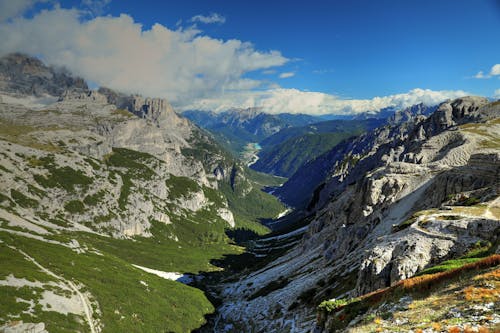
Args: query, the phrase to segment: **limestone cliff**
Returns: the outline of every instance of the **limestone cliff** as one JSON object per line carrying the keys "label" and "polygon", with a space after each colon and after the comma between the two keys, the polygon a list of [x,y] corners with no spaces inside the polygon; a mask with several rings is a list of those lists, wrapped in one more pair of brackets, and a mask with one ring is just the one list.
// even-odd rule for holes
{"label": "limestone cliff", "polygon": [[[301,241],[285,254],[256,271],[222,287],[219,291],[226,302],[221,308],[219,321],[235,332],[244,327],[267,331],[309,332],[315,327],[316,305],[323,300],[342,297],[354,297],[379,288],[389,286],[443,260],[461,256],[480,242],[497,244],[499,222],[500,160],[499,140],[500,126],[500,105],[478,97],[467,97],[443,103],[430,117],[418,116],[405,123],[384,127],[342,145],[339,150],[331,153],[333,165],[324,165],[329,171],[310,205],[312,221],[306,229]],[[476,207],[463,207],[463,200],[481,204]],[[294,232],[280,237],[280,241],[297,236]],[[325,329],[323,321],[316,331]]]}

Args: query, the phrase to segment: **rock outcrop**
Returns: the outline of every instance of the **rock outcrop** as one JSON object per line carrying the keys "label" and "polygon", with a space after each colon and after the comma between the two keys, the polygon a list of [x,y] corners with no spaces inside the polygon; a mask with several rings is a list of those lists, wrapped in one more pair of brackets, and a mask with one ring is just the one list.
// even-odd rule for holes
{"label": "rock outcrop", "polygon": [[[389,286],[443,260],[461,256],[480,242],[497,243],[499,217],[488,213],[489,207],[499,207],[498,200],[494,201],[500,194],[500,172],[499,129],[500,106],[481,98],[468,97],[442,103],[435,113],[427,117],[419,115],[407,122],[381,128],[372,133],[342,144],[319,163],[314,164],[313,174],[322,165],[327,171],[309,206],[313,217],[302,240],[286,254],[253,273],[240,277],[239,281],[222,285],[220,292],[225,302],[220,309],[219,325],[231,326],[230,333],[247,326],[255,330],[303,332],[310,332],[315,324],[315,304],[334,297],[354,297],[376,289]],[[450,204],[455,196],[470,197],[484,205],[470,208],[462,207],[439,210],[445,204]]]}

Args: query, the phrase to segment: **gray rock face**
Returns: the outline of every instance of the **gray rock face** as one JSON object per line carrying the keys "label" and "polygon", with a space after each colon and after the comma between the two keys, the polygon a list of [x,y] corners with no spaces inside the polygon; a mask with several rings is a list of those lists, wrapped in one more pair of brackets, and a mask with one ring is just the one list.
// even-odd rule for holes
{"label": "gray rock face", "polygon": [[92,91],[86,91],[78,90],[72,89],[74,90],[67,90],[60,96],[59,101],[65,101],[78,100],[84,102],[88,102],[100,104],[107,104],[107,98],[103,95],[96,91],[90,90]]}
{"label": "gray rock face", "polygon": [[88,87],[84,80],[80,78],[75,78],[69,74],[66,70],[46,66],[39,60],[22,54],[16,53],[0,58],[0,90],[6,92],[17,94],[25,94],[29,95],[42,96],[46,94],[54,96],[58,96],[68,89],[77,89],[83,91],[88,91]]}
{"label": "gray rock face", "polygon": [[[397,126],[381,128],[375,132],[376,136],[365,135],[329,155],[337,157],[331,166],[324,160],[325,166],[331,173],[323,179],[325,183],[316,193],[316,200],[312,206],[313,218],[301,242],[283,256],[248,276],[241,276],[238,282],[224,284],[220,291],[226,301],[220,310],[221,322],[230,324],[234,327],[250,327],[254,330],[308,332],[314,327],[316,309],[311,305],[330,298],[351,297],[393,284],[443,260],[463,255],[479,241],[497,242],[499,217],[488,213],[488,207],[500,206],[500,199],[492,201],[500,195],[500,149],[494,144],[498,141],[500,107],[489,104],[482,98],[463,98],[440,105],[441,111],[428,117],[422,116]],[[486,208],[439,210],[443,203],[456,195],[474,196],[485,202]],[[273,281],[280,286],[263,297],[250,297]],[[412,215],[418,212],[418,216],[412,219]]]}
{"label": "gray rock face", "polygon": [[0,327],[0,332],[3,333],[48,333],[48,332],[45,328],[45,324],[43,323],[24,323],[21,321],[17,322],[15,322]]}
{"label": "gray rock face", "polygon": [[[40,186],[33,177],[50,177],[54,169],[65,168],[93,183],[92,189],[76,188],[68,192],[52,185],[43,190],[44,195],[33,200],[44,203],[23,211],[22,215],[44,214],[48,216],[63,215],[75,224],[74,228],[86,228],[82,225],[92,220],[94,230],[103,231],[116,237],[150,236],[151,220],[167,224],[172,223],[172,217],[187,215],[202,210],[209,210],[216,218],[234,227],[234,218],[224,197],[217,204],[209,200],[202,189],[186,193],[181,197],[172,196],[174,191],[168,184],[171,176],[186,177],[199,186],[217,189],[219,181],[228,181],[235,162],[218,153],[215,143],[187,120],[178,116],[166,100],[126,96],[105,88],[99,92],[80,89],[78,85],[65,84],[58,81],[52,69],[45,66],[36,59],[16,55],[1,59],[3,63],[16,64],[13,69],[0,67],[0,72],[5,78],[13,71],[18,76],[10,76],[10,88],[3,92],[10,100],[0,104],[0,121],[12,125],[12,131],[0,134],[0,145],[5,153],[0,158],[1,165],[8,167],[10,172],[1,173],[2,191],[8,194],[12,188],[29,197],[33,196],[23,182]],[[116,166],[110,168],[105,161],[120,148],[138,152],[150,157],[138,162],[151,179],[142,179],[140,174],[132,177]],[[49,94],[61,92],[58,102],[33,110],[23,99],[30,100],[33,91],[24,89],[23,85],[31,76],[44,77],[46,87],[57,87],[46,90]],[[63,208],[68,201],[82,201],[89,196],[96,196],[102,204],[88,207],[81,213],[67,215]],[[42,170],[30,164],[29,160],[48,159]],[[184,152],[199,149],[204,159]],[[125,199],[116,200],[122,197],[123,188],[129,188],[130,192]],[[210,153],[198,147],[213,147]],[[118,105],[108,104],[109,99],[125,109],[117,109]]]}

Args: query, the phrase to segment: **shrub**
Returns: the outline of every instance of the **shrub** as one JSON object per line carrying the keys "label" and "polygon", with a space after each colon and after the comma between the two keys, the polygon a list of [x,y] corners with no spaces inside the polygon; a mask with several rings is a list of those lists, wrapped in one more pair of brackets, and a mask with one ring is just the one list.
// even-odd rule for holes
{"label": "shrub", "polygon": [[39,205],[38,201],[28,197],[22,193],[14,189],[11,189],[10,193],[12,198],[15,202],[16,203],[22,207],[27,208],[37,208]]}
{"label": "shrub", "polygon": [[73,200],[68,202],[64,205],[65,210],[73,214],[79,213],[83,213],[85,211],[85,207],[83,203],[81,201],[77,200]]}

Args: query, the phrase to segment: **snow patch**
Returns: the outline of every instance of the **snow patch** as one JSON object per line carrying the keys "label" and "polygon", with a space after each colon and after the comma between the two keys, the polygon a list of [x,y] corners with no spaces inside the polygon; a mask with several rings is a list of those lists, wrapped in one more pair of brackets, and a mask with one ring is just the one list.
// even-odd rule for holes
{"label": "snow patch", "polygon": [[192,278],[188,275],[175,272],[167,272],[153,269],[133,264],[132,263],[133,266],[142,270],[148,273],[150,273],[158,276],[162,278],[174,281],[180,282],[186,284],[192,282]]}

